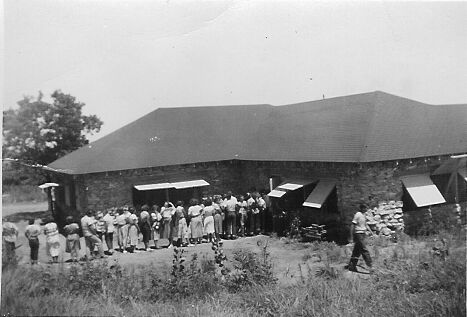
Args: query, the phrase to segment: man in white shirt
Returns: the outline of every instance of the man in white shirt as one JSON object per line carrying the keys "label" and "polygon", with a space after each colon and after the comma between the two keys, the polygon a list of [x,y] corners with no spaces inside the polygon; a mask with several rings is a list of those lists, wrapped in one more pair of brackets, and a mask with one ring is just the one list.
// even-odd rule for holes
{"label": "man in white shirt", "polygon": [[351,228],[351,239],[353,239],[354,245],[353,251],[348,266],[348,270],[352,271],[357,272],[357,264],[361,254],[371,273],[372,271],[372,260],[369,252],[365,242],[366,233],[367,229],[371,234],[373,234],[366,222],[366,218],[364,214],[368,207],[364,204],[360,204],[360,210],[356,212],[352,221]]}
{"label": "man in white shirt", "polygon": [[237,231],[237,222],[236,218],[237,199],[233,196],[231,191],[230,190],[227,194],[227,195],[222,204],[224,207],[226,214],[226,232],[227,230],[226,234],[228,238],[232,239],[236,237]]}

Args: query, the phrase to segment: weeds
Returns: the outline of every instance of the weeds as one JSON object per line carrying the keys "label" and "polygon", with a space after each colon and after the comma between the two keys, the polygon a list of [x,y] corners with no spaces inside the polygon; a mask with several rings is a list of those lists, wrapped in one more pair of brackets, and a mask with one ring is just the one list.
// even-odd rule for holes
{"label": "weeds", "polygon": [[[306,251],[309,255],[320,254],[323,258],[323,266],[319,269],[307,263],[300,267],[300,283],[288,286],[277,285],[267,243],[260,243],[258,253],[238,248],[227,260],[222,247],[216,249],[213,257],[193,254],[188,258],[186,253],[174,248],[174,266],[165,270],[154,266],[124,268],[115,262],[95,262],[57,266],[50,270],[33,269],[20,266],[4,270],[2,278],[2,314],[25,315],[70,315],[157,316],[324,316],[465,316],[465,242],[455,240],[463,236],[445,233],[442,237],[452,246],[445,262],[430,255],[430,244],[424,241],[400,240],[390,252],[382,252],[375,264],[377,273],[364,280],[344,278],[341,270],[335,264],[343,259],[343,248],[331,243],[312,244]],[[411,250],[412,242],[424,247],[427,251],[415,253]],[[226,270],[221,274],[220,265]]]}

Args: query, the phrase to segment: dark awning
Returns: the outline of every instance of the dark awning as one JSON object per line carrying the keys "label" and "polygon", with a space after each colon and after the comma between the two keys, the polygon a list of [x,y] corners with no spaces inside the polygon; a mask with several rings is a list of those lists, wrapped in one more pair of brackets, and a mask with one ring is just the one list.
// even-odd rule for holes
{"label": "dark awning", "polygon": [[324,180],[320,180],[316,186],[303,204],[304,207],[319,208],[321,208],[324,203],[331,193],[335,187],[336,185],[335,181]]}
{"label": "dark awning", "polygon": [[444,198],[438,189],[433,183],[428,175],[413,175],[411,176],[407,176],[400,178],[403,184],[417,207],[422,207],[432,205],[440,204],[446,202]]}

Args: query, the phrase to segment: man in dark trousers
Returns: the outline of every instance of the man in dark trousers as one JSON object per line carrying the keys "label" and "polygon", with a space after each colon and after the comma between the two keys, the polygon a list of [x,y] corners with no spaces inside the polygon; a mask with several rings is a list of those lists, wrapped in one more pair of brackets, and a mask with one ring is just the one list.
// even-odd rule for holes
{"label": "man in dark trousers", "polygon": [[368,207],[364,204],[360,204],[360,209],[354,216],[351,226],[351,239],[353,239],[354,245],[353,251],[348,266],[348,270],[355,272],[357,272],[357,263],[361,254],[370,272],[373,272],[372,265],[372,260],[369,252],[365,242],[366,234],[366,230],[373,234],[366,222],[366,218],[364,214]]}

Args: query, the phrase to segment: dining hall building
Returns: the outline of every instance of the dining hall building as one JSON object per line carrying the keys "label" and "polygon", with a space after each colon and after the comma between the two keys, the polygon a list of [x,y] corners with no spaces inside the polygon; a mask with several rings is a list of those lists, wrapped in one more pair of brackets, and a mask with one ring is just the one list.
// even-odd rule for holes
{"label": "dining hall building", "polygon": [[231,192],[238,194],[255,191],[263,191],[268,194],[276,210],[299,209],[308,214],[335,214],[348,224],[359,204],[364,202],[371,206],[387,202],[402,201],[404,210],[415,210],[429,206],[462,203],[465,209],[467,175],[466,171],[467,135],[467,104],[443,105],[430,105],[382,92],[366,93],[280,106],[262,104],[252,105],[171,108],[159,108],[135,121],[55,161],[48,166],[50,182],[55,182],[53,204],[55,217],[61,220],[67,215],[79,216],[87,209],[97,210],[122,205],[162,204],[166,200],[187,202],[189,198]]}

